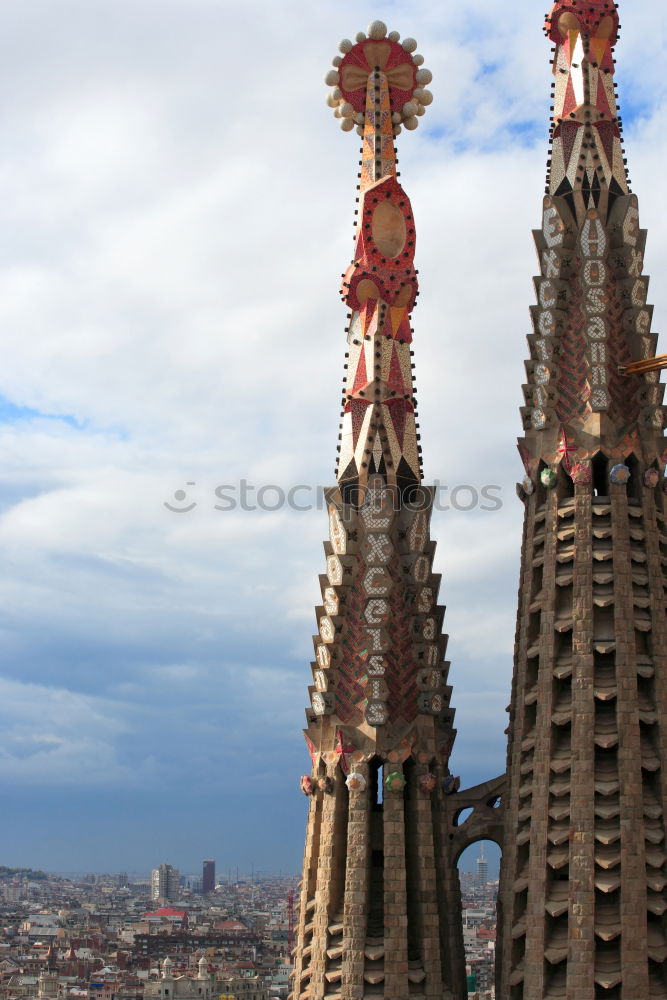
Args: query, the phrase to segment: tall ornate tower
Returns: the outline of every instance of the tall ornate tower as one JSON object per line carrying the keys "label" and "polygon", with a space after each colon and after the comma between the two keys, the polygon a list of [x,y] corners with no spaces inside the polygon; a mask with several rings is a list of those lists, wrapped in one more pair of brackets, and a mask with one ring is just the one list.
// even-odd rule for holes
{"label": "tall ornate tower", "polygon": [[525,430],[519,444],[527,475],[518,491],[526,506],[508,753],[508,788],[505,800],[506,834],[499,895],[505,924],[498,942],[500,961],[498,996],[504,1000],[667,999],[665,828],[667,781],[667,647],[664,589],[667,579],[662,388],[650,363],[633,364],[656,354],[642,260],[646,233],[639,228],[637,198],[631,194],[621,143],[621,122],[616,103],[613,50],[618,30],[617,4],[604,0],[558,0],[546,21],[546,33],[554,44],[552,147],[541,228],[535,235],[540,264],[522,416]]}
{"label": "tall ornate tower", "polygon": [[436,604],[439,580],[432,572],[434,545],[428,533],[434,491],[422,486],[413,377],[411,311],[416,301],[415,224],[409,200],[398,180],[394,140],[403,127],[412,130],[432,98],[424,86],[432,78],[413,42],[375,22],[354,43],[345,39],[325,81],[333,88],[328,101],[345,132],[356,128],[362,138],[354,260],[343,277],[342,296],[349,310],[337,486],[327,492],[330,539],[325,545],[327,575],[321,577],[323,605],[317,609],[318,630],[306,735],[313,771],[302,779],[302,788],[310,799],[293,980],[293,1000],[430,997],[445,1000],[465,993],[459,888],[445,829],[445,799],[456,787],[447,767],[454,734],[442,624],[444,609]]}

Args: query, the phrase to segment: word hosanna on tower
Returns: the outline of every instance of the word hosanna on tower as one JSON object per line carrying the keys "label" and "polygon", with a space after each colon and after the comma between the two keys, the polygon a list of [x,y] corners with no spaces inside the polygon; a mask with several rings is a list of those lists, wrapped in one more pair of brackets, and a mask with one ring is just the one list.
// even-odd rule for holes
{"label": "word hosanna on tower", "polygon": [[518,489],[525,515],[506,774],[465,792],[448,770],[455,733],[442,621],[429,527],[434,491],[423,485],[413,377],[411,312],[417,293],[414,220],[409,200],[397,179],[395,140],[403,127],[413,130],[431,102],[430,77],[412,39],[404,39],[377,20],[353,42],[345,39],[327,77],[330,104],[344,131],[357,131],[362,140],[354,259],[343,278],[342,295],[350,313],[336,487],[327,490],[329,528],[306,737],[313,769],[300,780],[309,805],[292,994],[293,1000],[361,1000],[365,997],[463,999],[467,996],[457,861],[462,849],[478,839],[494,839],[503,849],[498,907],[496,1000],[667,1000],[665,798],[667,680],[665,450],[660,368],[643,270],[644,235],[626,171],[613,74],[619,14],[611,0],[557,0],[545,23],[553,48],[554,97],[551,153],[542,227],[535,235],[540,264],[519,448],[526,474]]}

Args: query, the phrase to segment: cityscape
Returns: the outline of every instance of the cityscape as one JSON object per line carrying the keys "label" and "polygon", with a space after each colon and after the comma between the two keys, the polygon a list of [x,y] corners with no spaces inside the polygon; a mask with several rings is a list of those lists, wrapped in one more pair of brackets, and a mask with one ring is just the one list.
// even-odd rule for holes
{"label": "cityscape", "polygon": [[[28,869],[0,868],[0,1000],[140,1000],[167,996],[171,1000],[287,1000],[298,898],[298,876],[225,872],[217,876],[215,859],[204,859],[199,873],[182,874],[168,862],[159,865],[144,877],[123,873],[55,875]],[[485,1000],[494,996],[495,910],[498,882],[491,879],[483,845],[473,871],[460,873],[469,996]]]}

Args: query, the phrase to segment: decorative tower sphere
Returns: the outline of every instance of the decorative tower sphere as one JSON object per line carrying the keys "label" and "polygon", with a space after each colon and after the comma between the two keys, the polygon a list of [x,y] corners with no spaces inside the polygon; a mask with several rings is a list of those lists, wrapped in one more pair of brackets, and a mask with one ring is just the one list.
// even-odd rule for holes
{"label": "decorative tower sphere", "polygon": [[[413,38],[405,38],[402,43],[397,32],[387,32],[387,26],[377,19],[368,26],[368,34],[359,32],[354,43],[345,38],[339,45],[341,56],[336,56],[333,61],[334,68],[325,75],[325,83],[333,89],[327,100],[337,118],[342,118],[341,127],[344,131],[352,130],[356,115],[363,115],[365,111],[367,83],[371,74],[377,72],[385,75],[389,84],[390,104],[396,135],[403,124],[409,130],[417,128],[419,119],[432,101],[432,94],[423,87],[432,80],[432,73],[423,67],[423,56],[416,53],[417,43]],[[362,123],[355,121],[360,128]]]}
{"label": "decorative tower sphere", "polygon": [[386,777],[384,782],[386,790],[391,792],[394,791],[402,791],[405,786],[406,782],[404,775],[400,772],[391,772]]}
{"label": "decorative tower sphere", "polygon": [[540,477],[542,484],[548,489],[555,487],[557,480],[557,474],[550,468],[546,468],[541,471]]}
{"label": "decorative tower sphere", "polygon": [[434,791],[437,785],[437,778],[435,774],[428,772],[420,777],[419,782],[419,787],[422,792],[429,795]]}
{"label": "decorative tower sphere", "polygon": [[382,21],[376,20],[371,23],[368,28],[368,37],[375,40],[382,40],[387,34],[387,27]]}
{"label": "decorative tower sphere", "polygon": [[620,485],[626,485],[629,481],[631,477],[631,471],[627,465],[620,463],[613,467],[610,473],[610,479],[613,484]]}
{"label": "decorative tower sphere", "polygon": [[571,477],[575,485],[590,485],[593,481],[593,473],[590,461],[582,461],[584,462],[575,463],[572,468]]}
{"label": "decorative tower sphere", "polygon": [[311,796],[314,792],[314,787],[312,779],[310,775],[302,775],[300,779],[300,788],[304,795]]}
{"label": "decorative tower sphere", "polygon": [[351,772],[346,779],[346,786],[351,791],[363,791],[366,789],[367,783],[365,776],[357,772]]}

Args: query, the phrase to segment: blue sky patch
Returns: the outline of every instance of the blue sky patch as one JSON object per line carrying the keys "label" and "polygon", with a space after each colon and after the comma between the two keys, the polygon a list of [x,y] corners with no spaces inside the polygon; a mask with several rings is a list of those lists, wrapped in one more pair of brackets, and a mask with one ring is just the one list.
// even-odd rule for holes
{"label": "blue sky patch", "polygon": [[66,414],[55,414],[45,413],[29,407],[19,406],[13,403],[4,396],[0,396],[0,423],[13,424],[25,421],[40,419],[56,420],[61,421],[78,430],[82,430],[86,427],[72,415]]}

